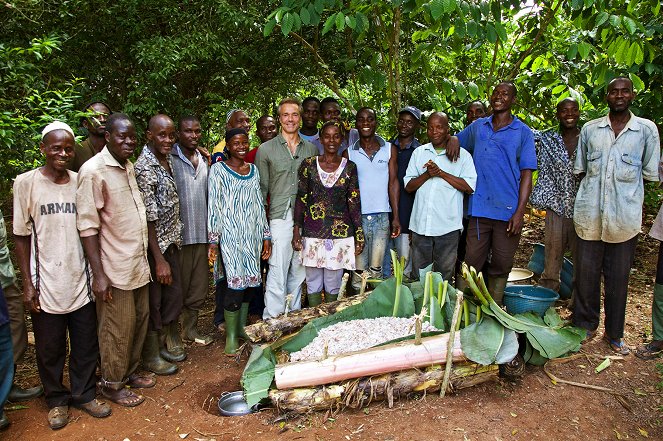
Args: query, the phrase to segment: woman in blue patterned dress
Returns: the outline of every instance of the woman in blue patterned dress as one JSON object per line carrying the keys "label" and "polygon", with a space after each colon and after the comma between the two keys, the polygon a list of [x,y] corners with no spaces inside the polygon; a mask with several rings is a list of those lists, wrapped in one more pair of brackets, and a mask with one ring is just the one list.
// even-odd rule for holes
{"label": "woman in blue patterned dress", "polygon": [[247,289],[261,284],[260,259],[268,259],[271,253],[271,237],[260,190],[259,177],[257,168],[244,160],[249,148],[248,133],[243,129],[232,129],[227,131],[225,136],[229,159],[224,162],[215,163],[210,170],[208,193],[208,235],[210,259],[215,260],[219,249],[228,287],[224,301],[224,315],[226,326],[226,343],[224,351],[227,355],[233,355],[238,349],[238,337],[246,337],[244,330],[246,323],[252,289]]}

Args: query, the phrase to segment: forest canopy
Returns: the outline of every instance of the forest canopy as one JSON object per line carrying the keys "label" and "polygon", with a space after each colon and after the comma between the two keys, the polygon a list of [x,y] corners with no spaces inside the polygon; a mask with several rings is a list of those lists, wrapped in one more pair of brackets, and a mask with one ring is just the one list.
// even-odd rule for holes
{"label": "forest canopy", "polygon": [[127,112],[142,128],[150,116],[160,111],[175,117],[193,113],[201,118],[210,143],[222,135],[227,109],[246,108],[254,122],[263,113],[274,113],[274,106],[283,96],[335,96],[343,103],[345,119],[352,120],[352,111],[363,106],[374,106],[380,117],[379,132],[391,136],[398,108],[412,104],[425,111],[442,110],[448,113],[455,129],[461,128],[465,105],[476,98],[486,101],[492,87],[501,80],[513,80],[519,92],[516,114],[535,128],[553,127],[555,103],[567,96],[580,100],[584,121],[605,113],[604,93],[608,81],[618,75],[630,76],[638,96],[632,110],[637,114],[663,124],[663,73],[661,4],[659,0],[482,1],[478,0],[253,0],[119,0],[101,3],[78,0],[9,0],[0,8],[0,88],[0,175],[3,186],[17,174],[39,164],[38,133],[48,121],[59,118],[80,129],[81,109],[92,100],[106,101],[114,111]]}

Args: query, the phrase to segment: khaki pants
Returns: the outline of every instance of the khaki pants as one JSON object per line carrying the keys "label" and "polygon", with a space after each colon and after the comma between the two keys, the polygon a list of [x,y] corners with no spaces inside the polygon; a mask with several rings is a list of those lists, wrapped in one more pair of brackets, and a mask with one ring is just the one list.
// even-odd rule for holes
{"label": "khaki pants", "polygon": [[183,295],[183,303],[185,308],[200,311],[202,308],[209,289],[209,268],[207,252],[207,244],[193,244],[183,246],[180,251],[181,286]]}
{"label": "khaki pants", "polygon": [[22,292],[13,284],[4,288],[4,292],[9,315],[10,325],[12,339],[14,364],[17,365],[22,361],[27,348],[27,330],[24,311],[23,296]]}
{"label": "khaki pants", "polygon": [[112,287],[112,298],[110,302],[97,301],[98,333],[101,362],[102,386],[120,390],[123,386],[127,379],[137,368],[140,361],[143,345],[147,331],[149,310],[148,284],[144,286],[133,290],[123,290]]}
{"label": "khaki pants", "polygon": [[571,251],[572,259],[575,258],[575,248],[577,236],[573,222],[573,219],[560,216],[549,209],[546,213],[545,226],[545,246],[544,250],[545,256],[545,267],[538,284],[554,291],[558,292],[560,288],[560,273],[562,266],[564,253],[567,249]]}

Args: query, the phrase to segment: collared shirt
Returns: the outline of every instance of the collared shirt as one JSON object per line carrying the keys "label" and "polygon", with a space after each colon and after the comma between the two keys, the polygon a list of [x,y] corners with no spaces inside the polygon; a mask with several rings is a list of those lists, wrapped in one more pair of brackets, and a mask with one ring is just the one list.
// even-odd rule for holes
{"label": "collared shirt", "polygon": [[[455,188],[441,177],[432,177],[422,184],[414,194],[415,198],[410,225],[411,231],[424,236],[440,236],[456,230],[462,230],[463,208],[464,193]],[[404,181],[406,185],[411,180],[427,172],[424,166],[430,159],[442,170],[465,181],[473,190],[476,186],[477,175],[471,155],[466,151],[461,149],[459,159],[455,162],[451,162],[446,156],[446,149],[438,153],[430,142],[421,146],[415,150],[409,163]]]}
{"label": "collared shirt", "polygon": [[298,180],[298,170],[301,163],[305,158],[317,155],[317,147],[301,138],[293,156],[290,151],[284,137],[279,133],[276,137],[262,144],[259,148],[255,163],[259,172],[261,190],[264,204],[270,196],[270,219],[283,219],[289,209],[294,209]]}
{"label": "collared shirt", "polygon": [[7,245],[7,233],[4,218],[1,211],[0,214],[0,287],[5,288],[16,283],[15,271],[10,258],[10,254]]}
{"label": "collared shirt", "polygon": [[182,239],[182,245],[201,244],[207,243],[207,200],[208,166],[204,157],[196,149],[195,154],[198,159],[198,164],[196,168],[183,153],[179,145],[175,144],[172,151],[172,168],[180,203],[180,214],[183,228]]}
{"label": "collared shirt", "polygon": [[608,116],[590,121],[581,130],[577,156],[574,168],[576,174],[586,173],[580,184],[574,207],[574,222],[577,235],[584,240],[599,240],[610,243],[620,243],[631,239],[640,232],[642,220],[642,205],[644,201],[644,186],[643,179],[650,181],[658,181],[657,169],[660,158],[660,140],[656,126],[653,122],[636,116],[631,113],[631,118],[616,138]]}
{"label": "collared shirt", "polygon": [[496,220],[507,221],[512,217],[518,206],[520,183],[520,174],[522,170],[536,170],[537,166],[535,149],[532,130],[514,115],[510,124],[496,131],[493,130],[493,115],[489,117],[481,118],[476,120],[457,135],[461,146],[472,154],[477,174],[476,190],[470,197],[468,214],[475,217],[483,217]]}
{"label": "collared shirt", "polygon": [[356,164],[358,173],[362,214],[366,215],[370,214],[391,212],[389,196],[389,163],[392,151],[392,145],[379,136],[375,135],[377,141],[380,147],[370,158],[361,146],[359,138],[348,150],[348,158]]}
{"label": "collared shirt", "polygon": [[405,191],[405,185],[404,180],[410,159],[413,153],[421,144],[417,138],[413,138],[412,142],[402,149],[397,136],[389,142],[397,146],[397,177],[399,184],[400,191],[399,204],[399,218],[401,225],[401,233],[409,233],[409,225],[415,197],[415,194]]}
{"label": "collared shirt", "polygon": [[579,182],[573,173],[576,151],[574,151],[570,158],[560,132],[553,130],[541,131],[533,130],[538,164],[538,177],[530,198],[530,204],[537,208],[545,210],[551,210],[558,215],[569,219],[573,218],[573,208]]}
{"label": "collared shirt", "polygon": [[75,155],[69,167],[73,172],[78,172],[83,164],[97,154],[97,152],[89,137],[79,143],[75,144]]}
{"label": "collared shirt", "polygon": [[324,149],[320,141],[320,135],[319,131],[317,132],[313,135],[307,135],[303,134],[300,129],[299,133],[300,137],[301,138],[313,144],[317,148],[320,155],[324,154]]}
{"label": "collared shirt", "polygon": [[81,237],[99,236],[99,247],[104,271],[114,287],[125,290],[137,289],[147,284],[150,280],[150,272],[147,257],[148,243],[147,222],[144,202],[137,184],[133,165],[129,160],[122,166],[112,155],[105,146],[100,153],[85,163],[79,172],[76,198],[77,210],[77,226]]}
{"label": "collared shirt", "polygon": [[[136,179],[144,200],[148,222],[154,222],[156,235],[160,250],[163,254],[172,243],[180,248],[182,244],[182,222],[180,218],[179,198],[174,177],[161,165],[156,157],[145,145],[135,165]],[[173,170],[172,155],[168,155],[166,159],[171,170]]]}

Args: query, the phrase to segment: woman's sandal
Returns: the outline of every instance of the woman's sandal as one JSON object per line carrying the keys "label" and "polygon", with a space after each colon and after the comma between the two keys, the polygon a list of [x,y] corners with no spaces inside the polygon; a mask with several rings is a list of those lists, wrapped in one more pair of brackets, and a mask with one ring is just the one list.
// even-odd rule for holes
{"label": "woman's sandal", "polygon": [[134,407],[142,403],[145,399],[143,396],[135,394],[134,392],[127,388],[123,388],[119,390],[115,390],[106,388],[102,388],[102,394],[104,397],[117,404],[126,407]]}
{"label": "woman's sandal", "polygon": [[128,386],[135,389],[142,388],[150,388],[156,386],[156,380],[153,376],[145,375],[140,375],[135,373],[130,375],[126,384]]}
{"label": "woman's sandal", "polygon": [[663,355],[663,343],[658,345],[653,342],[649,343],[641,346],[636,349],[635,354],[638,358],[645,360],[653,360]]}
{"label": "woman's sandal", "polygon": [[621,338],[617,339],[613,339],[605,335],[604,339],[614,353],[621,355],[626,355],[630,354],[630,349]]}

